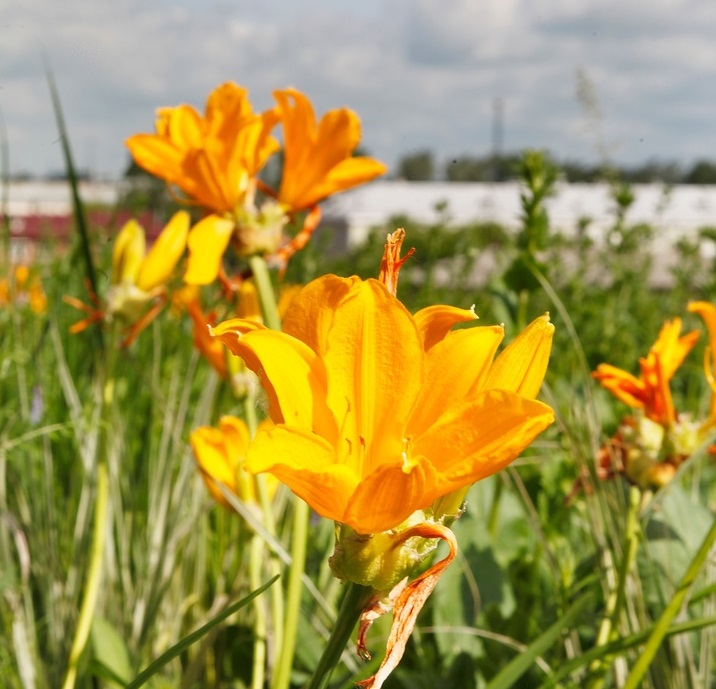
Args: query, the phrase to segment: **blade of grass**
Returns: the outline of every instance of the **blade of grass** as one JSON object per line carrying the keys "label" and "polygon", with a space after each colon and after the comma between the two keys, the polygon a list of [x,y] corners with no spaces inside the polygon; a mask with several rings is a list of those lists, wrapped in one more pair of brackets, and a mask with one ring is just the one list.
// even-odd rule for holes
{"label": "blade of grass", "polygon": [[656,624],[644,648],[627,679],[623,689],[637,689],[646,673],[667,633],[672,621],[681,609],[687,597],[693,583],[703,567],[716,540],[716,520],[715,520],[671,599]]}
{"label": "blade of grass", "polygon": [[573,626],[592,599],[594,595],[590,592],[583,595],[572,604],[565,614],[544,632],[522,653],[517,656],[507,665],[489,682],[486,689],[510,689],[535,662],[537,658],[544,655],[561,637],[564,630]]}
{"label": "blade of grass", "polygon": [[[79,193],[79,185],[60,99],[53,73],[48,61],[45,59],[45,70],[62,148],[68,182],[71,190],[75,223],[79,234],[82,253],[84,259],[86,276],[93,294],[99,294],[95,267],[92,256],[91,244],[84,206]],[[104,349],[104,338],[100,328],[94,328],[100,349]]]}
{"label": "blade of grass", "polygon": [[[628,637],[621,638],[600,647],[595,647],[577,657],[567,661],[558,668],[555,673],[541,686],[545,689],[556,686],[562,680],[583,666],[588,664],[594,660],[611,658],[624,653],[645,642],[653,632],[656,625],[652,625]],[[665,635],[667,637],[699,630],[716,624],[716,617],[709,617],[696,619],[669,627]]]}
{"label": "blade of grass", "polygon": [[275,583],[279,577],[275,576],[261,587],[242,599],[231,605],[197,630],[188,635],[157,658],[131,682],[124,689],[137,689],[143,685],[168,663],[187,649],[206,634],[214,627],[245,606]]}

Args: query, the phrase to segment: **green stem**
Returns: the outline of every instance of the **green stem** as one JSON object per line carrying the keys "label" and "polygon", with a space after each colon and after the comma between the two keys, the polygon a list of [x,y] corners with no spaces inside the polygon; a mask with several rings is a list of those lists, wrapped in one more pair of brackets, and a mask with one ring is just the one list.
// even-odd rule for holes
{"label": "green stem", "polygon": [[102,576],[102,565],[104,553],[106,520],[108,511],[108,469],[105,462],[100,462],[97,469],[97,491],[95,507],[93,538],[91,551],[90,564],[78,621],[68,663],[68,669],[62,689],[72,689],[75,684],[80,657],[88,640]]}
{"label": "green stem", "polygon": [[[251,689],[263,689],[265,677],[267,646],[267,623],[265,603],[264,598],[260,596],[254,599],[254,647]],[[255,533],[251,539],[250,551],[249,572],[250,589],[255,590],[261,587],[261,580],[262,558],[264,547],[263,539]]]}
{"label": "green stem", "polygon": [[286,613],[283,631],[283,643],[280,648],[278,666],[270,689],[288,689],[296,642],[296,638],[303,588],[302,576],[305,570],[308,530],[310,511],[308,504],[299,499],[294,499],[294,506],[291,555],[292,563],[289,573],[287,588]]}
{"label": "green stem", "polygon": [[76,681],[79,661],[88,641],[102,578],[102,567],[106,542],[106,526],[109,505],[108,438],[111,426],[110,416],[114,400],[115,381],[114,374],[117,355],[118,340],[117,336],[118,330],[115,323],[109,348],[104,351],[106,358],[104,370],[104,382],[102,390],[99,436],[97,451],[97,489],[95,501],[93,532],[89,566],[76,630],[70,652],[67,673],[61,689],[73,689]]}
{"label": "green stem", "polygon": [[[283,587],[279,585],[271,587],[271,612],[273,639],[274,648],[278,650],[282,647],[283,639],[283,629],[284,607]],[[271,536],[277,536],[272,504],[267,491],[265,476],[260,474],[255,476],[258,496],[262,514],[263,525]],[[255,436],[257,427],[255,400],[254,394],[250,392],[244,399],[244,408],[248,427],[252,438]],[[282,564],[274,552],[270,554],[269,567],[272,577],[282,573]]]}
{"label": "green stem", "polygon": [[[635,561],[639,540],[639,530],[638,517],[641,498],[641,490],[636,486],[631,486],[630,491],[622,558],[618,573],[617,586],[609,595],[606,602],[605,613],[598,634],[595,647],[605,646],[612,639],[623,607],[626,599],[626,583]],[[603,685],[604,677],[607,667],[602,661],[595,661],[589,670],[598,675],[589,683],[589,689],[597,689]]]}
{"label": "green stem", "polygon": [[638,689],[664,638],[668,633],[672,621],[680,611],[695,580],[703,567],[716,540],[716,520],[715,520],[670,601],[659,619],[656,623],[642,653],[635,664],[624,685],[623,689]]}
{"label": "green stem", "polygon": [[256,255],[249,258],[249,262],[255,281],[263,314],[264,322],[267,327],[276,330],[281,330],[281,322],[271,279],[266,262],[261,256]]}
{"label": "green stem", "polygon": [[325,689],[330,679],[332,672],[337,665],[366,604],[374,592],[370,587],[349,583],[332,632],[314,674],[305,689]]}

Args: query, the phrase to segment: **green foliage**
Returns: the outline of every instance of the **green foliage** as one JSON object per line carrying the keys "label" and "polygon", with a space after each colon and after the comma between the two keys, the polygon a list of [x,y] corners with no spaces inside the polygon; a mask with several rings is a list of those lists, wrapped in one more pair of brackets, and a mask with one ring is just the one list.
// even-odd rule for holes
{"label": "green foliage", "polygon": [[[600,646],[598,632],[623,559],[629,505],[627,485],[595,476],[595,455],[626,409],[595,386],[588,372],[605,361],[637,373],[638,358],[647,352],[665,319],[683,315],[689,328],[700,326],[684,309],[689,299],[716,299],[713,265],[700,251],[716,239],[712,230],[673,249],[680,258],[668,288],[651,284],[653,228],[629,223],[630,187],[614,185],[613,224],[600,235],[586,221],[562,234],[550,225],[544,207],[557,175],[548,158],[532,152],[522,159],[524,221],[519,234],[489,222],[455,227],[445,206],[437,223],[425,224],[404,216],[374,230],[366,244],[341,255],[330,255],[331,228],[290,261],[285,282],[303,282],[325,272],[376,277],[385,234],[402,225],[415,252],[401,272],[399,295],[411,311],[437,302],[475,308],[483,325],[504,322],[509,343],[525,322],[549,310],[557,330],[543,397],[555,410],[557,422],[513,467],[472,487],[465,514],[453,525],[461,551],[427,602],[403,661],[385,687],[616,687],[635,669],[647,645],[655,652],[643,686],[709,687],[714,681],[713,567],[697,565],[701,546],[713,523],[715,466],[705,453],[694,457],[667,488],[639,506],[637,556],[626,577],[627,602],[615,618],[614,633]],[[100,429],[107,431],[110,501],[103,583],[88,645],[80,662],[78,688],[125,686],[149,666],[153,674],[146,687],[248,687],[254,658],[254,606],[245,606],[223,619],[227,606],[251,593],[247,571],[253,527],[239,516],[210,502],[186,443],[191,429],[241,408],[194,351],[187,319],[165,311],[129,349],[118,352],[115,398],[107,423],[99,418],[101,379],[92,334],[67,334],[77,315],[62,300],[62,294],[83,295],[85,267],[80,253],[59,254],[49,245],[38,264],[50,304],[47,315],[33,314],[26,304],[0,310],[0,673],[5,687],[60,687],[80,607],[88,560]],[[304,587],[291,686],[300,687],[314,672],[344,590],[327,567],[333,543],[333,525],[316,517],[311,523],[306,573],[313,588]],[[710,395],[702,371],[703,343],[680,370],[672,385],[677,409],[707,410]],[[330,686],[350,686],[380,661],[389,622],[381,619],[368,635],[374,665],[362,665],[352,653],[345,653]],[[290,496],[282,493],[276,505],[276,541],[265,548],[262,583],[269,580],[272,564],[290,549]],[[110,246],[101,233],[90,234],[99,293],[106,289]],[[682,581],[695,572],[694,596]],[[682,596],[678,617],[672,616],[674,595]],[[275,632],[268,624],[269,650]],[[270,606],[270,590],[261,597]]]}

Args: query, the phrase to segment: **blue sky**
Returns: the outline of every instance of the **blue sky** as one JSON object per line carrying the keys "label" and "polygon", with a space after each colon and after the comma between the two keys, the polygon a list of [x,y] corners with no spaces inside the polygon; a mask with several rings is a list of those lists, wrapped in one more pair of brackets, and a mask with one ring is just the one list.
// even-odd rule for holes
{"label": "blue sky", "polygon": [[[605,155],[617,163],[638,163],[653,158],[689,164],[698,158],[716,158],[716,2],[709,0],[353,0],[22,0],[5,0],[0,17],[0,110],[8,132],[11,171],[41,173],[61,169],[62,163],[42,62],[43,51],[54,69],[78,165],[106,175],[118,175],[128,160],[122,141],[133,132],[151,131],[155,107],[189,102],[201,108],[210,89],[229,79],[248,86],[256,109],[270,106],[272,89],[294,86],[309,94],[319,112],[346,104],[362,118],[364,147],[392,167],[402,153],[428,147],[441,162],[464,153],[483,155],[490,151],[493,102],[498,97],[504,104],[504,149],[546,148],[559,158],[595,161]],[[587,76],[601,116],[588,115],[576,96],[578,72]]]}

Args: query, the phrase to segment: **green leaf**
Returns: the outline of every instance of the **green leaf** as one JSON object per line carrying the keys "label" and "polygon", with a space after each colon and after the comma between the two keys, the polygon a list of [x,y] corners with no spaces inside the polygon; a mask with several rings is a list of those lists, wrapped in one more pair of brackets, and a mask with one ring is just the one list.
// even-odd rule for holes
{"label": "green leaf", "polygon": [[572,628],[584,610],[593,599],[593,593],[587,593],[580,597],[557,622],[552,625],[521,653],[506,666],[489,682],[486,689],[510,689],[530,668],[538,657],[542,655],[559,641],[565,629]]}
{"label": "green leaf", "polygon": [[94,661],[100,666],[100,672],[111,677],[112,684],[121,687],[128,682],[132,674],[131,664],[128,650],[122,637],[108,621],[100,617],[95,616],[93,620],[90,635],[90,639]]}
{"label": "green leaf", "polygon": [[143,685],[169,662],[182,653],[205,635],[214,627],[245,606],[275,583],[280,576],[276,575],[272,579],[249,595],[233,604],[217,615],[204,625],[184,638],[165,652],[137,676],[133,681],[126,685],[125,689],[137,689]]}

